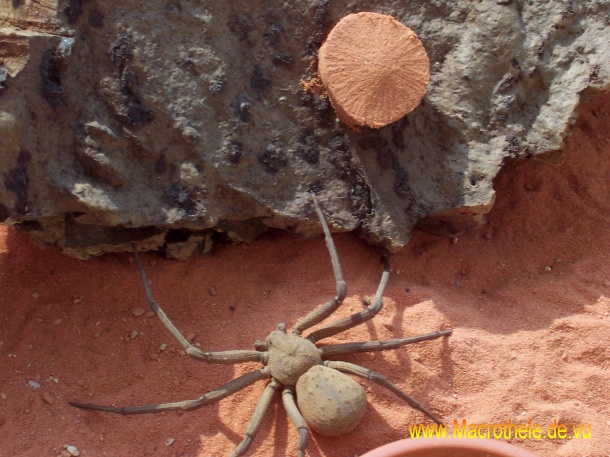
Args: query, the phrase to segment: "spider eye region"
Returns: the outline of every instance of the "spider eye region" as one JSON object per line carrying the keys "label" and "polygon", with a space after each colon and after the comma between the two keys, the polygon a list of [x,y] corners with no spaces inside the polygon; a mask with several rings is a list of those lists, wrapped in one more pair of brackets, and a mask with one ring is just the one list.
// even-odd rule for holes
{"label": "spider eye region", "polygon": [[283,385],[290,386],[294,386],[301,375],[305,373],[312,367],[322,363],[321,356],[321,351],[310,341],[302,337],[294,335],[289,335],[283,332],[276,330],[267,337],[268,353],[268,365],[271,376]]}
{"label": "spider eye region", "polygon": [[345,374],[323,365],[313,367],[299,379],[296,385],[297,401],[299,410],[310,427],[319,434],[327,436],[336,436],[351,432],[358,424],[366,411],[366,394],[362,386]]}

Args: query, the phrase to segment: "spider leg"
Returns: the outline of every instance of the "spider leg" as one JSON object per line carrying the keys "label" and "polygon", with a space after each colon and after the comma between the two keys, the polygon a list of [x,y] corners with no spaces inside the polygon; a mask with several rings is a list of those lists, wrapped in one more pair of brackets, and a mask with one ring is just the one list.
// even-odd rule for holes
{"label": "spider leg", "polygon": [[264,417],[266,414],[275,394],[281,386],[275,379],[272,379],[263,392],[255,409],[243,439],[236,447],[230,457],[237,457],[244,454],[250,445],[260,426]]}
{"label": "spider leg", "polygon": [[284,406],[288,416],[293,423],[299,433],[298,452],[298,457],[304,457],[308,442],[308,430],[306,422],[296,405],[294,387],[290,386],[285,386],[282,392],[282,398]]}
{"label": "spider leg", "polygon": [[187,355],[193,358],[210,363],[227,364],[231,364],[255,361],[264,363],[268,353],[254,350],[238,350],[215,352],[205,352],[194,346],[186,339],[169,318],[153,297],[148,281],[146,273],[135,246],[133,246],[134,256],[139,269],[145,292],[150,306],[153,311],[159,318],[166,328],[184,349]]}
{"label": "spider leg", "polygon": [[339,333],[356,326],[372,318],[379,313],[383,305],[383,294],[387,286],[390,274],[390,268],[388,260],[384,256],[383,260],[384,268],[379,285],[374,298],[373,303],[364,310],[347,317],[334,321],[327,325],[311,333],[307,338],[314,343],[320,340]]}
{"label": "spider leg", "polygon": [[324,231],[326,245],[330,256],[336,283],[336,295],[327,303],[319,307],[298,321],[293,330],[292,334],[299,335],[305,330],[321,322],[333,313],[342,303],[347,293],[347,286],[343,278],[340,264],[335,246],[328,226],[324,216],[319,206],[317,199],[313,193],[311,195],[314,203],[314,207]]}
{"label": "spider leg", "polygon": [[421,342],[436,339],[447,335],[451,335],[453,329],[449,329],[430,333],[414,337],[386,340],[381,340],[366,342],[357,342],[324,346],[319,347],[322,353],[323,359],[340,355],[396,349],[402,346]]}
{"label": "spider leg", "polygon": [[391,382],[383,375],[361,366],[343,361],[323,361],[324,365],[342,372],[349,373],[372,381],[380,385],[389,389],[405,401],[413,408],[425,414],[436,423],[440,426],[444,424],[432,413],[412,397],[404,392]]}
{"label": "spider leg", "polygon": [[71,406],[83,409],[114,413],[124,415],[131,415],[163,412],[177,410],[193,410],[217,402],[247,387],[257,381],[263,379],[270,377],[269,370],[266,366],[265,368],[248,373],[237,378],[216,389],[205,394],[196,399],[174,402],[141,406],[118,407],[79,403],[75,402],[68,402]]}

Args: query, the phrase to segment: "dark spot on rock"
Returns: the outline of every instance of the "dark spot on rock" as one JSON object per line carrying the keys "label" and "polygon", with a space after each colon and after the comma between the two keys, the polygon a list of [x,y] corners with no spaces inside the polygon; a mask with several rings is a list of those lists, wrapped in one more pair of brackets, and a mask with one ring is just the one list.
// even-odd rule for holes
{"label": "dark spot on rock", "polygon": [[303,106],[312,108],[313,112],[314,118],[319,126],[325,128],[330,128],[334,125],[335,117],[334,111],[331,107],[329,100],[308,92],[303,92],[301,98],[301,102]]}
{"label": "dark spot on rock", "polygon": [[372,134],[368,134],[370,135],[365,135],[359,138],[358,143],[359,146],[364,149],[373,149],[381,147],[384,148],[387,146],[387,140],[383,137]]}
{"label": "dark spot on rock", "polygon": [[102,28],[104,24],[104,20],[105,16],[99,11],[95,9],[93,9],[90,13],[89,15],[88,22],[91,27],[96,28]]}
{"label": "dark spot on rock", "polygon": [[232,142],[227,146],[226,159],[229,163],[233,165],[237,165],[241,160],[243,156],[243,143],[239,142]]}
{"label": "dark spot on rock", "polygon": [[69,0],[67,4],[64,8],[64,13],[67,18],[67,23],[70,25],[74,25],[82,14],[83,10],[83,6],[84,0]]}
{"label": "dark spot on rock", "polygon": [[395,157],[388,148],[380,148],[375,150],[376,158],[381,168],[386,169],[393,167],[394,163],[393,164]]}
{"label": "dark spot on rock", "polygon": [[327,147],[331,150],[331,156],[339,158],[348,162],[351,161],[350,149],[344,138],[340,135],[336,135],[329,139],[327,143]]}
{"label": "dark spot on rock", "polygon": [[294,59],[292,55],[288,52],[281,52],[273,56],[272,61],[274,65],[278,66],[282,65],[288,67],[286,68],[292,69],[294,63]]}
{"label": "dark spot on rock", "polygon": [[403,130],[408,127],[410,123],[407,117],[403,117],[400,121],[394,124],[391,129],[392,137],[392,142],[395,147],[400,150],[404,150],[406,145]]}
{"label": "dark spot on rock", "polygon": [[124,109],[118,113],[125,118],[126,122],[129,126],[149,123],[153,118],[153,110],[148,109],[144,106],[136,92],[137,80],[137,75],[132,71],[133,57],[131,50],[133,45],[129,37],[122,35],[113,44],[109,51],[111,61],[115,70],[115,75],[119,81],[121,93],[123,97],[123,101]]}
{"label": "dark spot on rock", "polygon": [[[408,219],[414,222],[418,221],[428,215],[428,211],[426,206],[422,203],[413,198],[411,198],[405,208],[405,212]],[[414,227],[418,227],[417,223]]]}
{"label": "dark spot on rock", "polygon": [[39,72],[42,78],[42,82],[40,88],[43,98],[48,102],[51,107],[56,108],[62,100],[63,89],[62,86],[62,78],[65,67],[65,63],[61,56],[57,54],[54,50],[49,49],[44,52],[42,59],[42,62],[39,68]]}
{"label": "dark spot on rock", "polygon": [[518,154],[520,150],[519,141],[518,137],[513,133],[509,133],[505,138],[505,142],[506,142],[503,148],[503,151],[508,153],[511,154]]}
{"label": "dark spot on rock", "polygon": [[335,113],[331,106],[330,102],[327,98],[319,97],[314,95],[314,118],[318,123],[319,126],[329,128],[333,126],[335,122]]}
{"label": "dark spot on rock", "polygon": [[130,80],[132,76],[129,68],[133,60],[133,56],[131,52],[132,43],[130,37],[121,34],[111,46],[109,50],[111,61],[115,70],[115,74],[123,84],[130,84],[134,81]]}
{"label": "dark spot on rock", "polygon": [[351,214],[359,220],[364,220],[368,215],[372,213],[372,205],[370,189],[363,176],[358,173],[354,173],[351,182],[351,186],[348,193],[348,198]]}
{"label": "dark spot on rock", "polygon": [[3,183],[5,188],[16,195],[16,202],[14,206],[14,211],[19,214],[26,214],[28,205],[27,202],[27,192],[29,184],[29,178],[27,172],[27,165],[31,160],[31,156],[28,150],[22,149],[17,158],[17,163],[14,168],[8,170],[3,177]]}
{"label": "dark spot on rock", "polygon": [[599,74],[601,67],[600,65],[595,65],[592,69],[589,76],[589,83],[592,84],[597,82],[599,78]]}
{"label": "dark spot on rock", "polygon": [[255,65],[252,75],[250,79],[250,85],[252,89],[258,92],[262,92],[267,89],[271,85],[271,81],[265,75],[262,69],[259,65]]}
{"label": "dark spot on rock", "polygon": [[395,156],[389,147],[387,139],[377,134],[371,134],[362,137],[358,142],[358,144],[362,149],[371,150],[374,152],[378,162],[382,169],[395,168],[396,164],[395,163],[396,159]]}
{"label": "dark spot on rock", "polygon": [[323,184],[320,180],[316,180],[316,181],[308,186],[307,191],[307,192],[312,193],[316,194],[314,195],[319,195],[324,188]]}
{"label": "dark spot on rock", "polygon": [[223,92],[225,84],[226,84],[226,77],[223,75],[216,75],[211,79],[209,84],[208,89],[211,93],[219,93]]}
{"label": "dark spot on rock", "polygon": [[350,210],[353,216],[360,220],[365,219],[372,211],[372,205],[369,185],[367,184],[366,180],[355,165],[352,162],[351,151],[349,146],[343,137],[336,135],[327,141],[327,146],[331,151],[327,159],[336,169],[336,176],[341,180],[346,182],[349,186],[348,195],[348,201]]}
{"label": "dark spot on rock", "polygon": [[153,168],[155,172],[159,174],[164,173],[167,169],[167,164],[165,152],[161,152],[159,156],[155,162],[154,163]]}
{"label": "dark spot on rock", "polygon": [[546,40],[543,39],[541,43],[537,49],[537,54],[539,59],[540,59],[544,56],[545,52],[545,48]]}
{"label": "dark spot on rock", "polygon": [[12,0],[12,5],[15,9],[20,7],[24,4],[24,0]]}
{"label": "dark spot on rock", "polygon": [[198,72],[197,72],[195,63],[192,59],[188,58],[181,62],[177,60],[177,64],[179,65],[186,70],[198,76]]}
{"label": "dark spot on rock", "polygon": [[138,97],[131,93],[127,91],[125,98],[125,104],[127,108],[127,124],[131,126],[141,124],[146,124],[150,122],[153,118],[153,110],[145,108],[142,103]]}
{"label": "dark spot on rock", "polygon": [[309,38],[306,41],[306,51],[307,55],[316,55],[320,46],[326,37],[329,28],[332,23],[332,20],[330,14],[330,0],[317,0],[314,5],[313,24],[313,31]]}
{"label": "dark spot on rock", "polygon": [[276,45],[279,40],[281,35],[284,33],[284,27],[280,24],[272,24],[263,35],[263,38],[267,41],[269,45]]}
{"label": "dark spot on rock", "polygon": [[410,195],[410,188],[408,184],[408,175],[406,171],[402,166],[394,150],[388,145],[388,140],[379,133],[372,133],[363,137],[358,141],[358,145],[363,149],[373,151],[379,164],[382,169],[387,170],[391,169],[395,171],[394,190],[399,197],[404,198]]}
{"label": "dark spot on rock", "polygon": [[395,155],[392,150],[388,147],[385,147],[376,149],[375,150],[376,157],[379,164],[383,169],[391,168],[397,171],[399,171],[401,168]]}
{"label": "dark spot on rock", "polygon": [[178,2],[170,2],[168,3],[167,3],[164,9],[166,15],[169,15],[182,13],[183,9],[180,3]]}
{"label": "dark spot on rock", "polygon": [[231,15],[227,24],[230,30],[230,31],[236,35],[239,41],[243,42],[249,40],[249,35],[253,28],[253,24],[251,18],[245,14],[241,13]]}
{"label": "dark spot on rock", "polygon": [[181,209],[189,216],[193,216],[197,214],[196,197],[194,189],[180,184],[172,184],[164,193],[172,206],[175,206]]}
{"label": "dark spot on rock", "polygon": [[394,190],[397,195],[402,198],[407,198],[411,193],[411,189],[410,191],[408,176],[403,172],[397,172],[394,184]]}
{"label": "dark spot on rock", "polygon": [[312,130],[305,130],[300,133],[299,138],[299,143],[296,150],[296,155],[302,159],[306,162],[311,165],[317,165],[319,162],[319,144],[315,135]]}
{"label": "dark spot on rock", "polygon": [[262,154],[258,158],[259,163],[268,173],[276,173],[280,168],[284,167],[288,164],[288,160],[285,149],[285,145],[281,140],[277,139],[266,147]]}
{"label": "dark spot on rock", "polygon": [[238,96],[231,102],[231,106],[235,115],[240,121],[244,123],[248,123],[251,119],[251,99],[246,95],[241,95],[243,96]]}

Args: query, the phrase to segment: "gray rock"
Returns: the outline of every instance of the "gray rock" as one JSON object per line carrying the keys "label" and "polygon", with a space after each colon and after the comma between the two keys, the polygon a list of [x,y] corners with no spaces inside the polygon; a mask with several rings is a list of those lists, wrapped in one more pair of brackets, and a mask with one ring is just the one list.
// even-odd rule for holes
{"label": "gray rock", "polygon": [[[440,234],[454,234],[480,224],[494,202],[492,181],[506,157],[538,155],[561,162],[561,151],[582,101],[610,89],[609,2],[525,1],[446,2],[441,0],[336,2],[325,1],[171,2],[46,0],[39,2],[3,2],[0,11],[0,220],[30,234],[37,242],[58,247],[70,255],[85,258],[105,252],[127,250],[134,241],[143,249],[164,249],[169,255],[184,258],[200,246],[208,248],[219,232],[235,240],[250,241],[271,226],[308,236],[321,231],[308,193],[315,192],[334,230],[356,230],[368,241],[394,251],[406,245],[414,225]],[[348,13],[367,10],[392,15],[418,33],[431,58],[431,82],[423,103],[405,118],[378,131],[355,132],[338,122],[327,100],[303,91],[300,82],[315,75],[316,52],[333,23]]]}

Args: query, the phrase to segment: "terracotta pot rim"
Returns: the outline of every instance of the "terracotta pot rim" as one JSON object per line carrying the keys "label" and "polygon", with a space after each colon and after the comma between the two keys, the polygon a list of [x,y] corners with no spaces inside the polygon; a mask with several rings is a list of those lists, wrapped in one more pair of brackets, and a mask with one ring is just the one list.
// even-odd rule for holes
{"label": "terracotta pot rim", "polygon": [[449,438],[412,438],[395,441],[382,446],[365,453],[360,457],[417,457],[419,451],[429,451],[434,449],[445,451],[455,451],[492,452],[492,457],[510,456],[511,457],[538,457],[526,449],[499,440],[489,439]]}

